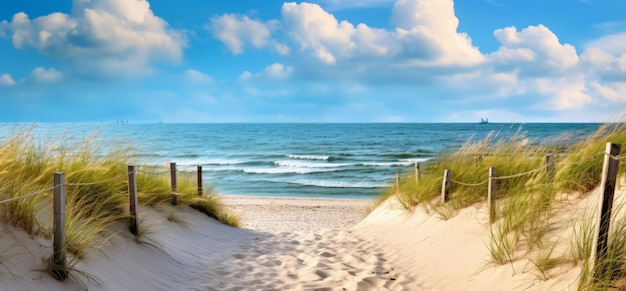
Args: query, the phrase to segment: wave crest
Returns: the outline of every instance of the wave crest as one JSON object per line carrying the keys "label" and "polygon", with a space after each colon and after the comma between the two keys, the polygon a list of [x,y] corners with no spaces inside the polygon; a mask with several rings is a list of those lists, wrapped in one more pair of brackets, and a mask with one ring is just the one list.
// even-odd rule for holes
{"label": "wave crest", "polygon": [[286,156],[289,158],[293,159],[308,160],[329,160],[330,158],[330,156],[315,155],[301,155],[287,154]]}

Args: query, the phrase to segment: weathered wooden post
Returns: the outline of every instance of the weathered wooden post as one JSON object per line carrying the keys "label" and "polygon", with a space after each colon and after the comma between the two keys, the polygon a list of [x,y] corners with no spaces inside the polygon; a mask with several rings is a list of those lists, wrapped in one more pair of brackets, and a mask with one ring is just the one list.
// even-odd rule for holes
{"label": "weathered wooden post", "polygon": [[179,197],[177,189],[177,176],[176,163],[170,163],[171,184],[172,192],[172,204],[174,205],[178,205],[178,199]]}
{"label": "weathered wooden post", "polygon": [[601,181],[601,187],[603,194],[598,204],[599,212],[597,218],[597,226],[594,237],[594,246],[590,260],[590,266],[593,270],[594,278],[599,274],[605,271],[611,271],[599,269],[600,265],[606,258],[608,250],[609,236],[609,231],[612,208],[619,165],[619,159],[621,148],[620,144],[607,143],[603,168],[603,173]]}
{"label": "weathered wooden post", "polygon": [[416,184],[419,184],[420,171],[420,167],[419,163],[416,162],[415,165],[415,176]]}
{"label": "weathered wooden post", "polygon": [[203,194],[203,188],[202,169],[202,165],[198,165],[197,168],[197,182],[198,192],[198,196],[202,196]]}
{"label": "weathered wooden post", "polygon": [[53,174],[53,184],[54,188],[53,193],[53,215],[54,213],[53,222],[53,252],[52,265],[50,269],[55,279],[63,281],[69,276],[66,268],[66,234],[65,230],[66,222],[65,208],[66,202],[66,195],[65,174],[58,172]]}
{"label": "weathered wooden post", "polygon": [[138,218],[137,209],[137,194],[136,177],[135,166],[128,166],[128,185],[129,197],[130,213],[130,217],[129,228],[132,234],[137,235],[138,231],[137,216]]}
{"label": "weathered wooden post", "polygon": [[399,172],[397,169],[396,174],[395,184],[396,188],[396,194],[399,193]]}
{"label": "weathered wooden post", "polygon": [[495,221],[496,217],[496,213],[495,196],[494,198],[495,192],[495,174],[496,168],[494,167],[490,167],[489,169],[488,190],[487,205],[489,212],[489,222],[492,223]]}
{"label": "weathered wooden post", "polygon": [[441,194],[441,203],[445,203],[448,201],[449,197],[449,182],[451,174],[451,171],[447,169],[445,171],[444,169],[444,174],[443,178]]}
{"label": "weathered wooden post", "polygon": [[553,154],[550,154],[546,155],[546,169],[548,180],[548,182],[550,182],[554,181],[555,171],[555,161],[554,159],[555,155]]}

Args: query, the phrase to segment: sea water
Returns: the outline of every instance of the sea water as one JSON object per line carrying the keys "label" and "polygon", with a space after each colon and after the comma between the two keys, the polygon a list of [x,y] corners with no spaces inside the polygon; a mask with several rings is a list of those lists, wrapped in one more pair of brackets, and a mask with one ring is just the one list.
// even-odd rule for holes
{"label": "sea water", "polygon": [[[424,163],[442,153],[456,149],[469,140],[480,140],[491,134],[503,138],[514,136],[523,136],[533,143],[549,143],[566,145],[581,139],[597,130],[600,124],[448,124],[404,124],[394,123],[372,124],[267,124],[263,123],[247,124],[132,124],[37,124],[34,131],[37,139],[44,143],[55,140],[61,136],[69,145],[74,141],[86,140],[97,133],[101,139],[121,142],[130,145],[140,164],[157,164],[166,169],[169,162],[176,162],[179,171],[196,171],[197,165],[203,165],[203,183],[221,194],[353,198],[371,198],[382,192],[384,188],[392,184],[397,173],[403,174],[413,170],[415,163]],[[0,143],[19,128],[26,128],[30,125],[2,125],[0,129]]]}

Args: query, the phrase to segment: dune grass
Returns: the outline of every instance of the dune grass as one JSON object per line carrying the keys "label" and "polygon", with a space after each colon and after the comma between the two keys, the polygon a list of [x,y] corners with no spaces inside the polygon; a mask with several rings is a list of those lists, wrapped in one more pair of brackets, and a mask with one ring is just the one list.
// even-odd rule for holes
{"label": "dune grass", "polygon": [[[557,186],[559,190],[570,193],[585,193],[597,186],[600,182],[606,144],[608,142],[621,144],[626,146],[626,124],[622,123],[611,123],[603,126],[588,138],[581,142],[574,145],[563,158],[560,164],[562,165],[557,171],[556,177],[557,181]],[[626,168],[626,163],[620,163],[620,173],[623,173]]]}
{"label": "dune grass", "polygon": [[[64,172],[66,176],[66,251],[78,259],[88,256],[113,234],[110,230],[113,223],[128,222],[128,200],[127,165],[137,163],[130,148],[122,143],[103,140],[95,134],[84,139],[70,144],[64,136],[59,137],[53,143],[44,145],[38,143],[34,132],[35,126],[17,130],[0,144],[0,201],[19,197],[39,191],[42,193],[0,204],[0,219],[7,224],[23,229],[30,234],[51,238],[52,218],[52,178],[54,172]],[[178,185],[181,204],[187,204],[226,224],[235,226],[239,224],[238,218],[230,214],[211,192],[198,197],[196,181],[187,175],[179,175]],[[150,205],[154,206],[171,202],[172,192],[169,183],[169,175],[159,175],[147,172],[137,174],[138,200],[141,205]],[[154,171],[162,171],[167,167],[151,166]]]}
{"label": "dune grass", "polygon": [[626,289],[626,199],[623,197],[617,197],[613,208],[613,212],[609,234],[609,239],[605,257],[599,261],[595,261],[591,267],[594,244],[593,246],[593,237],[596,226],[596,211],[589,211],[576,223],[575,234],[572,239],[573,256],[577,258],[581,261],[583,266],[579,282],[579,290],[605,290],[609,289],[622,290]]}
{"label": "dune grass", "polygon": [[[546,242],[546,235],[550,232],[557,192],[567,195],[584,195],[600,183],[606,142],[626,144],[626,125],[622,123],[612,123],[603,126],[587,138],[574,144],[568,144],[569,139],[563,139],[563,143],[542,144],[529,140],[521,130],[513,137],[499,138],[497,132],[481,140],[467,142],[458,149],[441,155],[421,166],[421,174],[418,185],[413,172],[401,178],[399,187],[389,187],[381,197],[379,203],[394,195],[407,210],[419,206],[445,220],[454,216],[457,210],[473,205],[486,202],[488,189],[488,170],[491,166],[496,168],[494,195],[495,199],[495,223],[488,225],[490,236],[486,244],[493,263],[504,264],[514,261],[519,256],[525,257],[537,270],[538,278],[545,280],[550,278],[549,270],[569,261],[554,253],[555,242]],[[587,265],[583,267],[580,284],[580,289],[605,289],[617,279],[624,276],[623,270],[626,265],[626,219],[616,219],[612,231],[608,258],[600,264],[594,280],[588,280]],[[573,225],[572,260],[588,264],[595,221],[587,217]],[[449,201],[444,204],[440,201],[443,174],[446,169],[451,171],[451,181],[449,187]],[[548,171],[546,155],[556,153],[554,172]],[[624,173],[626,163],[620,163],[620,173]]]}

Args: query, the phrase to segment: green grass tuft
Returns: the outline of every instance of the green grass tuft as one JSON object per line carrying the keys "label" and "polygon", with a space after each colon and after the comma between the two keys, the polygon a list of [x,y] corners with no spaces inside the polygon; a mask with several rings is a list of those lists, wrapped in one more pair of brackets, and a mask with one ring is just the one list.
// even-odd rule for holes
{"label": "green grass tuft", "polygon": [[[30,234],[51,238],[52,234],[52,177],[54,172],[65,172],[66,179],[66,249],[75,259],[79,260],[94,252],[113,235],[110,227],[115,223],[128,221],[128,198],[127,165],[138,163],[128,144],[101,139],[97,133],[82,140],[70,144],[63,135],[47,146],[38,145],[33,126],[26,128],[19,128],[9,137],[0,144],[0,201],[18,197],[41,191],[43,193],[0,204],[0,220],[13,226],[21,228]],[[230,214],[212,192],[198,197],[195,175],[181,173],[178,182],[178,191],[182,204],[187,204],[226,224],[236,226],[240,224],[238,218]],[[160,204],[170,203],[172,195],[169,173],[159,175],[158,172],[166,172],[159,166],[141,167],[141,172],[137,174],[138,200],[141,205],[156,206]]]}
{"label": "green grass tuft", "polygon": [[[606,144],[609,142],[626,145],[626,123],[611,123],[603,126],[596,132],[588,138],[572,147],[567,153],[564,158],[560,161],[556,177],[559,190],[570,193],[585,193],[597,186],[600,182]],[[620,163],[620,173],[626,169],[626,163]]]}
{"label": "green grass tuft", "polygon": [[[401,178],[399,188],[394,184],[381,195],[380,201],[396,196],[403,208],[411,210],[418,205],[446,220],[456,215],[457,210],[486,202],[488,190],[488,169],[495,166],[496,176],[494,192],[495,220],[489,227],[489,239],[486,243],[492,261],[498,264],[505,264],[514,260],[516,255],[525,256],[536,268],[540,279],[549,279],[551,268],[567,262],[563,257],[554,257],[554,245],[545,241],[546,234],[551,230],[554,202],[558,192],[586,194],[600,183],[606,142],[626,144],[626,123],[613,123],[605,125],[585,139],[564,138],[561,143],[542,144],[529,140],[521,130],[513,137],[501,138],[495,133],[479,141],[469,140],[457,150],[445,153],[428,162],[421,165],[419,183],[412,172]],[[626,264],[626,221],[618,219],[613,223],[608,258],[600,263],[594,280],[587,272],[595,219],[588,217],[573,225],[572,259],[584,263],[580,284],[582,289],[599,289],[614,285],[616,278],[623,278]],[[446,169],[451,171],[452,180],[449,185],[449,201],[442,205],[440,199],[443,173]],[[549,173],[545,155],[556,153],[554,171]],[[621,162],[620,173],[624,173],[626,163]],[[570,140],[581,140],[571,145]]]}

